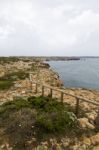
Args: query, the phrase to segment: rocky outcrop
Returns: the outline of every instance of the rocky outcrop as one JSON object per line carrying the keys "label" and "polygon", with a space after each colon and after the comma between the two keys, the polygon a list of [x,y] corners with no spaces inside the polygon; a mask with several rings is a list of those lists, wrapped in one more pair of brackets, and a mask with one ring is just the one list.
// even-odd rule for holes
{"label": "rocky outcrop", "polygon": [[[38,89],[38,93],[35,93],[35,85],[31,86],[31,83],[28,78],[23,80],[19,80],[14,82],[14,86],[9,90],[0,92],[0,104],[9,100],[13,100],[13,98],[18,97],[26,97],[33,96],[33,95],[37,96],[41,95],[41,88],[43,84],[47,85],[64,90],[67,93],[82,97],[90,100],[93,99],[98,102],[99,102],[99,92],[97,91],[85,89],[67,88],[62,88],[62,82],[59,77],[59,75],[52,70],[51,70],[49,65],[41,62],[34,62],[38,67],[38,69],[33,72],[32,80],[41,84],[37,87]],[[86,150],[92,148],[92,150],[98,150],[99,146],[99,133],[95,132],[96,127],[99,127],[99,116],[98,107],[91,104],[89,104],[85,102],[81,102],[80,105],[80,111],[83,112],[81,118],[78,119],[78,123],[81,129],[82,129],[86,132],[85,133],[81,135],[79,135],[79,139],[76,134],[73,138],[68,136],[62,137],[57,140],[57,137],[52,138],[48,141],[44,141],[41,143],[35,148],[32,149],[36,150],[43,149],[47,150],[51,149],[56,150],[68,149],[75,150]],[[4,74],[5,70],[5,68],[10,72],[14,69],[18,70],[23,69],[30,69],[33,62],[25,62],[19,61],[21,62],[16,62],[12,64],[7,64],[7,66],[3,68],[3,65],[2,68],[2,75]],[[76,99],[70,96],[66,95],[64,95],[64,102],[68,103],[69,104],[75,109],[75,105]],[[11,149],[10,145],[4,144],[2,144],[0,148],[2,149],[5,148],[10,150]],[[60,98],[60,92],[57,91],[53,93],[53,97],[58,97],[59,100]],[[31,144],[33,145],[36,141],[36,139],[32,139],[29,141],[28,139],[27,144]],[[48,89],[46,90],[45,91],[45,95],[48,95],[50,91]]]}
{"label": "rocky outcrop", "polygon": [[95,126],[88,121],[88,118],[82,118],[78,119],[79,126],[84,129],[95,129]]}
{"label": "rocky outcrop", "polygon": [[48,63],[40,63],[39,67],[42,68],[48,68],[49,70],[50,66]]}

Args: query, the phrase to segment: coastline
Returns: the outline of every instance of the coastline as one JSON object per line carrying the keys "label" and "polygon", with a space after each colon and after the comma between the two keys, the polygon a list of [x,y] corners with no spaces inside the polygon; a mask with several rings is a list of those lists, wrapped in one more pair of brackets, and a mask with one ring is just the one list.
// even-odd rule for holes
{"label": "coastline", "polygon": [[[68,88],[64,86],[63,81],[60,80],[60,77],[58,73],[51,69],[54,74],[57,74],[57,80],[55,80],[60,82],[58,83],[62,83],[62,85],[58,87],[57,85],[57,88],[67,92],[67,93],[71,94],[75,96],[81,97],[81,98],[97,102],[99,102],[99,91],[97,90],[90,89],[84,88],[78,88],[74,87]],[[90,111],[90,113],[92,109],[92,112],[94,108],[95,114],[98,110],[97,111],[98,107],[94,106],[92,106],[92,105],[85,102],[82,102],[81,107],[84,109],[82,110]],[[68,96],[64,96],[64,102],[67,102],[73,106],[74,104],[75,106],[75,98]],[[56,96],[59,95],[59,92],[56,92]],[[95,110],[96,107],[96,112]]]}
{"label": "coastline", "polygon": [[[35,81],[39,83],[44,84],[55,87],[60,88],[65,90],[69,93],[80,96],[83,98],[85,98],[91,100],[99,101],[99,92],[98,90],[94,90],[85,88],[79,88],[73,87],[69,88],[65,87],[63,82],[60,78],[59,74],[51,68],[51,66],[47,63],[46,63],[43,61],[38,62],[38,63],[34,61],[34,63],[38,66],[38,70],[34,70],[33,79]],[[6,98],[7,100],[9,99],[13,99],[14,94],[15,95],[26,96],[31,95],[31,93],[28,94],[28,90],[25,88],[23,87],[26,86],[27,88],[31,88],[29,87],[31,86],[28,79],[24,79],[26,80],[21,81],[23,80],[16,81],[16,84],[15,82],[14,88],[10,89],[9,90],[5,92],[1,91],[0,94],[1,99]],[[13,63],[13,66],[11,65],[10,64],[6,66],[11,69],[12,71],[14,66],[15,67],[16,64],[17,70],[20,66],[19,67],[18,63],[15,63],[15,65]],[[25,63],[21,62],[22,66],[21,68],[23,68],[23,65],[24,67],[25,65],[27,69],[26,63],[27,64],[27,62]],[[5,74],[5,67],[2,66],[1,70],[3,70],[3,74]],[[21,87],[21,89],[16,86],[18,86],[19,83]],[[33,62],[30,61],[28,64],[29,64],[33,63]],[[16,88],[16,90],[14,90],[15,88]],[[17,87],[18,89],[17,91]],[[11,91],[12,89],[12,93]]]}
{"label": "coastline", "polygon": [[[32,90],[31,88],[31,84],[29,78],[30,77],[23,79],[25,80],[18,80],[13,83],[15,83],[14,86],[9,89],[5,91],[0,91],[0,98],[1,104],[3,101],[3,103],[10,100],[13,100],[13,97],[22,97],[37,96],[37,97],[41,95],[41,89],[43,84],[45,85],[49,85],[55,88],[61,89],[69,94],[70,94],[91,100],[93,100],[99,102],[99,92],[95,91],[96,90],[91,90],[80,88],[67,88],[63,85],[58,73],[51,69],[49,65],[48,64],[44,64],[41,60],[40,62],[34,62],[32,68],[33,69],[32,74],[33,72],[33,76],[32,78],[34,82],[36,82],[40,83],[40,86],[38,86],[38,93],[35,93],[35,86],[32,86]],[[55,149],[56,150],[62,150],[62,146],[64,146],[66,150],[69,147],[71,147],[71,150],[86,150],[90,147],[96,147],[99,142],[99,133],[95,131],[95,127],[96,127],[94,123],[99,113],[98,112],[99,109],[98,106],[95,106],[91,104],[89,104],[85,102],[82,102],[81,101],[79,110],[80,112],[79,116],[77,120],[79,124],[81,129],[83,129],[83,133],[80,135],[75,134],[68,136],[68,134],[64,135],[60,137],[56,135],[51,136],[50,139],[45,139],[47,140],[40,143],[39,143],[36,150],[37,150],[42,146],[48,150],[50,146],[54,145]],[[68,95],[64,95],[64,103],[68,104],[71,106],[73,113],[75,110],[76,99],[73,97]],[[60,92],[57,91],[53,93],[53,97],[57,98],[57,100],[60,100]],[[10,70],[10,71],[14,69],[12,68],[16,66],[18,70],[20,66],[17,65],[17,63],[13,64],[13,66],[10,64],[6,66],[11,69]],[[25,63],[21,62],[22,66],[20,67],[26,66],[25,70],[26,68],[27,70],[27,65],[25,64],[31,64],[31,62],[29,63]],[[31,140],[32,142],[32,147],[34,142],[35,143],[34,139],[30,139],[27,144],[31,144]],[[49,95],[49,91],[45,89],[45,93],[44,91],[45,96]],[[1,132],[0,133],[0,137],[6,138],[4,137],[4,131],[3,131]],[[5,146],[5,141],[1,142],[1,143],[0,147]],[[9,137],[7,137],[10,142],[11,144]],[[0,132],[2,129],[1,127]],[[7,140],[6,143],[8,143]],[[36,66],[37,68],[34,67]]]}

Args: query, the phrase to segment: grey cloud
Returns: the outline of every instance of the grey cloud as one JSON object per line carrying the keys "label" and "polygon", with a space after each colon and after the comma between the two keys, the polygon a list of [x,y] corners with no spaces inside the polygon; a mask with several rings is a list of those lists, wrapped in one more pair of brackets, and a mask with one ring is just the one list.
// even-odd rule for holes
{"label": "grey cloud", "polygon": [[[4,0],[0,2],[0,55],[99,55],[99,45],[96,41],[99,36],[99,9],[98,11],[99,1],[97,0],[74,0],[68,0],[70,1],[64,0],[35,0]],[[93,51],[94,48],[94,53]]]}

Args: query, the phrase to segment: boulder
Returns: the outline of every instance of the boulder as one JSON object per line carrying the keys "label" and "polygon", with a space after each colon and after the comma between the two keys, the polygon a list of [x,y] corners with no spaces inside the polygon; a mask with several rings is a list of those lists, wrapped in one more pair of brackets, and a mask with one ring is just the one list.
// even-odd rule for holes
{"label": "boulder", "polygon": [[95,126],[93,124],[89,123],[88,118],[82,118],[78,119],[79,126],[82,128],[87,129],[85,128],[90,129],[95,129]]}
{"label": "boulder", "polygon": [[97,115],[97,113],[96,112],[92,112],[90,113],[86,113],[86,117],[91,121],[94,121],[96,119]]}
{"label": "boulder", "polygon": [[62,150],[61,146],[59,144],[55,144],[53,147],[53,150]]}
{"label": "boulder", "polygon": [[27,92],[23,91],[20,93],[24,94]]}
{"label": "boulder", "polygon": [[10,144],[7,143],[2,145],[0,150],[6,150],[4,149],[9,150],[13,150],[13,148],[8,145]]}
{"label": "boulder", "polygon": [[37,146],[38,147],[31,149],[34,150],[48,150],[48,147],[46,146],[41,145]]}
{"label": "boulder", "polygon": [[92,150],[99,150],[99,146],[95,146]]}
{"label": "boulder", "polygon": [[79,146],[80,145],[76,144],[72,146],[71,149],[74,150],[79,150]]}
{"label": "boulder", "polygon": [[[81,105],[82,108],[87,111],[90,111],[90,105],[86,104],[88,103],[83,102]],[[85,98],[87,97],[82,97]]]}
{"label": "boulder", "polygon": [[83,142],[84,144],[89,146],[90,144],[91,146],[91,142],[90,138],[84,137]]}
{"label": "boulder", "polygon": [[70,141],[70,140],[67,136],[65,139],[64,137],[61,141],[61,143],[62,147],[67,148],[68,145],[69,147]]}
{"label": "boulder", "polygon": [[99,144],[99,133],[95,135],[90,138],[92,144],[94,145]]}

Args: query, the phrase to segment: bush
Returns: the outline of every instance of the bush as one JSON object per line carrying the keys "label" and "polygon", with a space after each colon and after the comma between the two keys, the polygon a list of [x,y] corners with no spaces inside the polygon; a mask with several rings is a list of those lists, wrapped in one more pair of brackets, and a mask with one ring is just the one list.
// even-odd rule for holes
{"label": "bush", "polygon": [[17,99],[19,100],[15,99],[17,100],[7,102],[5,103],[1,106],[0,107],[0,114],[2,114],[6,112],[8,112],[12,110],[18,110],[22,108],[31,108],[32,107],[30,103],[27,101],[23,99]]}
{"label": "bush", "polygon": [[19,99],[12,101],[4,103],[0,108],[0,113],[3,117],[3,114],[7,114],[7,115],[12,111],[10,110],[17,111],[24,108],[30,108],[31,110],[35,110],[36,114],[35,118],[34,116],[32,117],[36,119],[35,120],[35,124],[34,125],[37,130],[41,132],[42,130],[46,132],[55,132],[59,131],[59,132],[63,131],[67,129],[73,129],[76,124],[76,119],[75,115],[71,112],[69,110],[69,106],[61,103],[62,102],[59,102],[55,99],[53,99],[49,97],[29,97],[28,100],[20,99]]}
{"label": "bush", "polygon": [[37,122],[38,126],[42,127],[42,128],[52,132],[58,131],[61,132],[59,131],[64,131],[66,129],[72,129],[70,128],[74,127],[75,121],[75,117],[73,113],[67,112],[55,112],[57,113],[51,112],[53,113],[40,113],[37,117]]}
{"label": "bush", "polygon": [[22,80],[29,77],[29,73],[25,71],[17,71],[15,72],[14,72],[7,74],[3,77],[0,78],[0,80],[5,80],[14,81],[19,79]]}
{"label": "bush", "polygon": [[70,109],[68,105],[62,104],[62,103],[57,101],[56,99],[52,99],[49,97],[43,98],[45,97],[30,97],[29,99],[28,97],[28,101],[32,104],[32,106],[38,110],[38,113],[36,122],[38,127],[52,132],[55,131],[61,131],[66,129],[67,128],[72,128],[76,123],[76,119],[75,115],[71,112],[69,112],[69,108]]}
{"label": "bush", "polygon": [[29,97],[28,100],[32,105],[34,108],[39,109],[43,109],[47,102],[47,99],[42,97]]}
{"label": "bush", "polygon": [[66,104],[67,105],[60,103],[62,102],[58,102],[56,98],[53,98],[53,99],[49,97],[45,97],[39,96],[41,97],[36,97],[32,96],[34,97],[29,97],[28,100],[30,102],[34,108],[39,109],[46,112],[49,112],[53,110],[53,111],[57,110],[55,111],[60,110],[62,110],[64,106],[64,109],[69,110],[70,110],[70,107]]}
{"label": "bush", "polygon": [[17,57],[0,57],[0,64],[5,65],[3,64],[8,64],[12,62],[18,62],[19,60],[19,58]]}
{"label": "bush", "polygon": [[0,81],[0,90],[4,90],[9,89],[12,85],[13,87],[13,82],[11,81],[7,81],[4,80]]}

